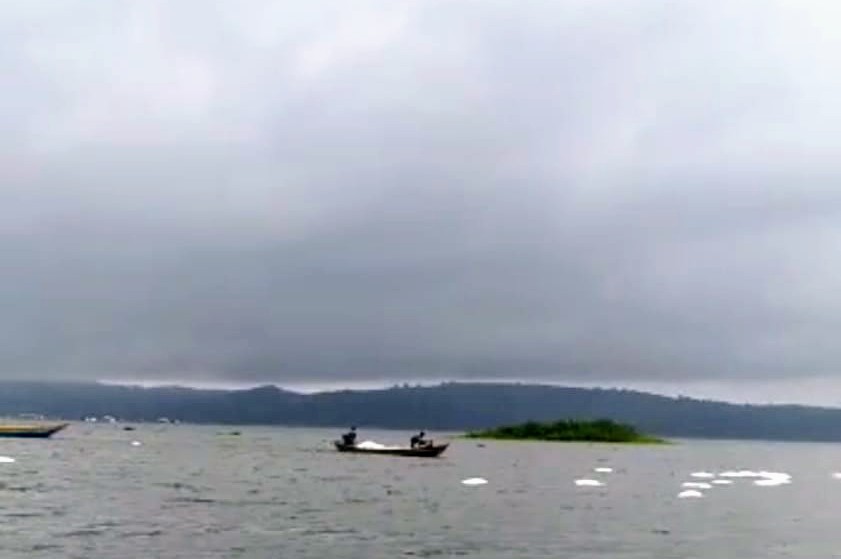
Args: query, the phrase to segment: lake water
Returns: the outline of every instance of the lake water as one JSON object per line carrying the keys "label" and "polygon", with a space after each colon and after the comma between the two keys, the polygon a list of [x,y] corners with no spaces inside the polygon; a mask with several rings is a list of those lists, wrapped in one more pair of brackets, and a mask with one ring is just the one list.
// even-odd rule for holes
{"label": "lake water", "polygon": [[[338,432],[327,430],[169,425],[142,425],[128,433],[114,426],[75,424],[51,440],[0,439],[0,453],[17,461],[0,464],[0,558],[37,558],[381,558],[414,557],[663,559],[670,558],[840,558],[841,481],[831,476],[841,469],[841,445],[686,441],[666,446],[631,446],[455,441],[441,460],[345,455],[333,452],[328,444]],[[677,499],[683,481],[693,481],[692,471],[773,470],[791,473],[792,484],[762,488],[746,478],[705,491],[701,499]],[[362,438],[401,443],[410,433],[363,431]],[[578,477],[604,481],[604,487],[576,487]],[[461,484],[464,478],[485,477],[490,483],[472,488]],[[612,467],[613,473],[594,473],[596,467]],[[242,436],[220,435],[236,428]]]}

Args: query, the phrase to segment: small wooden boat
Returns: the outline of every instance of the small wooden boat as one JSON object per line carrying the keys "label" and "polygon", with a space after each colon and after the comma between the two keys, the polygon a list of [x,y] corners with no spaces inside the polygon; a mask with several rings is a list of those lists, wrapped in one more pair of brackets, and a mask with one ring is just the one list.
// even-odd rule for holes
{"label": "small wooden boat", "polygon": [[68,426],[68,423],[60,424],[33,425],[19,424],[4,424],[0,425],[0,437],[33,438],[47,438]]}
{"label": "small wooden boat", "polygon": [[412,447],[394,447],[372,448],[362,447],[355,445],[347,445],[340,441],[334,441],[336,448],[339,452],[366,454],[373,454],[412,457],[438,457],[449,447],[449,443],[411,448]]}

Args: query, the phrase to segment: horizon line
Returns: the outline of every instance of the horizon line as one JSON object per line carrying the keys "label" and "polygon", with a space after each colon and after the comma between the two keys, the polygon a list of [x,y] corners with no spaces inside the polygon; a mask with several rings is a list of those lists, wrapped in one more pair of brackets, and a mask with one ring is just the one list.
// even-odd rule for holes
{"label": "horizon line", "polygon": [[384,390],[406,386],[413,387],[432,387],[448,384],[476,384],[523,385],[631,391],[673,398],[686,398],[735,404],[772,405],[794,405],[835,408],[841,408],[841,400],[831,397],[840,393],[841,383],[828,378],[799,379],[795,382],[790,379],[713,380],[693,381],[585,381],[572,379],[558,380],[527,378],[460,379],[456,378],[365,380],[345,382],[279,382],[267,380],[261,381],[211,381],[172,379],[125,379],[110,377],[90,380],[78,379],[6,379],[0,382],[26,382],[90,384],[144,388],[176,388],[213,391],[243,391],[261,387],[272,386],[284,391],[307,395],[343,391],[363,391]]}

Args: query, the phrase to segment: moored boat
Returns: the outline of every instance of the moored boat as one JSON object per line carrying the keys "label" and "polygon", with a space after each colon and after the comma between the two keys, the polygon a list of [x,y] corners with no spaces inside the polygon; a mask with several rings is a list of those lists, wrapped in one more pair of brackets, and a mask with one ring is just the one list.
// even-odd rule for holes
{"label": "moored boat", "polygon": [[449,447],[449,443],[416,447],[392,447],[380,445],[375,446],[357,445],[347,445],[340,441],[334,441],[334,445],[339,452],[366,454],[374,454],[395,456],[416,457],[438,457]]}
{"label": "moored boat", "polygon": [[0,437],[33,438],[47,438],[68,426],[68,423],[63,423],[59,424],[46,424],[42,425],[22,424],[0,424]]}

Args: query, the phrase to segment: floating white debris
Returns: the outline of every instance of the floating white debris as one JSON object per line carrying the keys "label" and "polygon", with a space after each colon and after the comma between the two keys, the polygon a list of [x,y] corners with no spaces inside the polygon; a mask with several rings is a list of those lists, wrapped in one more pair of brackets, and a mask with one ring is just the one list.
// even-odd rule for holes
{"label": "floating white debris", "polygon": [[704,479],[708,479],[716,477],[714,473],[704,471],[700,471],[698,472],[694,472],[690,474],[691,477]]}
{"label": "floating white debris", "polygon": [[758,474],[760,478],[754,481],[754,485],[761,486],[770,487],[783,485],[791,483],[791,475],[783,472],[778,472],[760,471]]}
{"label": "floating white debris", "polygon": [[0,463],[15,463],[16,461],[14,458],[5,456],[0,456]]}
{"label": "floating white debris", "polygon": [[792,477],[790,474],[783,472],[778,472],[758,471],[759,477],[767,479],[776,480],[786,483],[790,482]]}
{"label": "floating white debris", "polygon": [[727,478],[752,478],[761,477],[759,473],[749,470],[740,470],[738,471],[725,471],[720,473],[718,477]]}
{"label": "floating white debris", "polygon": [[139,441],[136,440],[131,442],[131,446],[139,447],[143,444]]}
{"label": "floating white debris", "polygon": [[717,485],[729,485],[734,483],[731,479],[716,479],[711,482],[711,483]]}
{"label": "floating white debris", "polygon": [[685,498],[701,498],[705,495],[699,491],[690,489],[689,490],[685,490],[679,493],[677,497],[682,499]]}
{"label": "floating white debris", "polygon": [[708,483],[700,482],[683,482],[681,486],[687,488],[702,489],[711,489],[712,485]]}
{"label": "floating white debris", "polygon": [[475,477],[473,478],[468,478],[461,481],[462,484],[468,486],[477,486],[487,484],[489,480],[479,477]]}
{"label": "floating white debris", "polygon": [[598,473],[612,473],[613,469],[609,467],[598,467],[593,469],[595,470],[594,471]]}
{"label": "floating white debris", "polygon": [[605,485],[601,481],[592,479],[578,479],[574,481],[576,486],[587,487],[598,487]]}
{"label": "floating white debris", "polygon": [[841,479],[841,472],[836,472],[832,474],[832,477],[835,479]]}
{"label": "floating white debris", "polygon": [[790,480],[770,479],[766,479],[758,479],[754,481],[754,485],[770,487],[784,485],[790,483]]}
{"label": "floating white debris", "polygon": [[[792,475],[785,472],[778,472],[762,470],[760,471],[742,470],[736,471],[726,471],[719,473],[719,478],[754,478],[754,484],[758,486],[776,486],[791,483]],[[716,484],[726,484],[733,483],[728,479],[719,479],[712,482]]]}
{"label": "floating white debris", "polygon": [[762,471],[758,472],[761,479],[755,480],[753,484],[760,486],[777,486],[791,483],[791,475],[784,472],[779,472]]}

